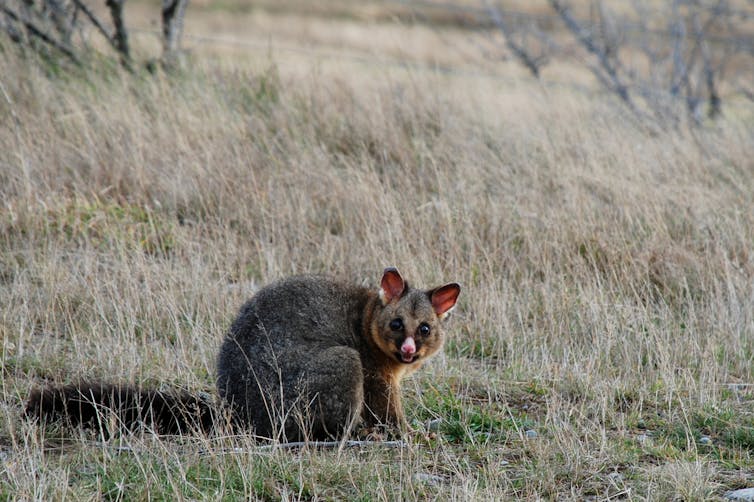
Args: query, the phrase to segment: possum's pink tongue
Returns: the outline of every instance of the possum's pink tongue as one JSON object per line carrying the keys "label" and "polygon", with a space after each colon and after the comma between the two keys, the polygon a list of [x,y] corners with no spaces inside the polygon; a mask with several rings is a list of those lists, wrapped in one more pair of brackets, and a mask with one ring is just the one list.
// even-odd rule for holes
{"label": "possum's pink tongue", "polygon": [[416,351],[416,346],[413,337],[407,337],[402,344],[400,349],[401,357],[404,362],[412,362],[414,358]]}

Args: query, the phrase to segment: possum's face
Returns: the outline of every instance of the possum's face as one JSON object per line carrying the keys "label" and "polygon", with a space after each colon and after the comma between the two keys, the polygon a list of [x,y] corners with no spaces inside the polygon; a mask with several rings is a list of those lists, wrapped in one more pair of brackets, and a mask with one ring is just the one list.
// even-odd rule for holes
{"label": "possum's face", "polygon": [[455,305],[460,289],[458,284],[453,283],[427,291],[410,289],[395,269],[386,269],[382,282],[380,294],[383,307],[377,311],[373,324],[373,339],[378,348],[387,356],[399,363],[407,365],[423,361],[441,349],[444,341],[441,321]]}

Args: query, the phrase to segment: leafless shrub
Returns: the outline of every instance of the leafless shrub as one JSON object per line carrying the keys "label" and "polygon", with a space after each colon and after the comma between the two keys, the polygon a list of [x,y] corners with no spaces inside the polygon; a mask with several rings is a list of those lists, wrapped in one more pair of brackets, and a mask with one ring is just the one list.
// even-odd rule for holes
{"label": "leafless shrub", "polygon": [[[509,23],[510,12],[506,15],[487,1],[486,6],[490,16],[494,24],[500,31],[505,39],[506,45],[513,54],[532,74],[536,78],[540,78],[540,68],[546,64],[548,59],[544,48],[540,48],[535,55],[531,47],[530,37],[537,41],[545,40],[543,32],[536,29],[536,24],[532,23],[527,23],[525,30],[515,30]],[[547,39],[546,45],[550,44],[551,40]]]}
{"label": "leafless shrub", "polygon": [[[566,37],[546,36],[536,27],[543,19],[533,19],[528,24],[511,20],[512,14],[487,3],[491,19],[503,34],[508,50],[538,79],[543,67],[548,61],[567,58],[573,43],[578,49],[579,63],[586,66],[603,88],[613,94],[634,114],[642,119],[652,118],[677,123],[685,114],[698,124],[706,117],[715,118],[722,114],[726,83],[751,67],[754,48],[749,33],[752,15],[732,7],[728,0],[719,0],[713,4],[691,0],[675,0],[660,8],[650,2],[631,2],[632,12],[615,13],[605,2],[591,2],[588,9],[579,8],[565,0],[549,0],[549,5],[565,29]],[[751,89],[731,89],[728,94],[751,96]]]}
{"label": "leafless shrub", "polygon": [[[124,13],[125,0],[104,0],[110,20],[104,20],[91,5],[83,0],[6,0],[0,6],[0,33],[5,33],[10,40],[25,47],[29,47],[50,57],[62,56],[77,65],[81,64],[82,58],[81,53],[90,49],[89,33],[93,30],[99,33],[109,44],[126,68],[132,68],[132,56],[129,41],[129,33]],[[188,0],[163,0],[162,9],[163,61],[171,60],[179,50],[183,21]]]}

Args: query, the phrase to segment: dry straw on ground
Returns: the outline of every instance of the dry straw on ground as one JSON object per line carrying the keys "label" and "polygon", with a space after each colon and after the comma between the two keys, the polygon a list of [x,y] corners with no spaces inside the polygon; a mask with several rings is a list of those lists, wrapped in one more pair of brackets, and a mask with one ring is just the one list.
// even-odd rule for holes
{"label": "dry straw on ground", "polygon": [[[3,398],[0,410],[0,495],[21,499],[164,498],[411,498],[473,499],[550,498],[707,499],[748,483],[754,467],[754,182],[752,110],[745,105],[730,109],[714,124],[665,130],[631,122],[610,99],[572,89],[463,73],[439,74],[419,69],[372,67],[359,62],[303,66],[300,59],[271,58],[251,67],[228,58],[216,63],[200,56],[181,75],[132,75],[106,68],[85,76],[52,76],[6,47],[0,65],[3,95],[0,101],[0,324]],[[101,441],[77,432],[38,428],[21,420],[21,403],[32,386],[88,378],[171,385],[212,393],[215,355],[224,332],[239,305],[261,284],[291,273],[322,272],[373,285],[385,265],[397,265],[412,282],[427,285],[454,279],[464,284],[463,300],[450,324],[446,353],[406,383],[406,407],[417,431],[405,449],[259,451],[246,437],[160,440],[147,434]],[[441,418],[438,432],[426,432],[426,420]],[[227,447],[241,447],[239,455],[219,454]]]}

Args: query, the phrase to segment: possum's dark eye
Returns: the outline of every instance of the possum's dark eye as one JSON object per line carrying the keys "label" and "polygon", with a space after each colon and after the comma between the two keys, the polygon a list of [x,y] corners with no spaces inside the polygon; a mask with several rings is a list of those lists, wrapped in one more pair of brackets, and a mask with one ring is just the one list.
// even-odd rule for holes
{"label": "possum's dark eye", "polygon": [[404,327],[402,320],[400,318],[396,318],[391,321],[389,326],[392,331],[402,331]]}
{"label": "possum's dark eye", "polygon": [[425,336],[429,335],[430,331],[430,327],[428,324],[424,323],[422,323],[419,328],[419,333],[424,336]]}

